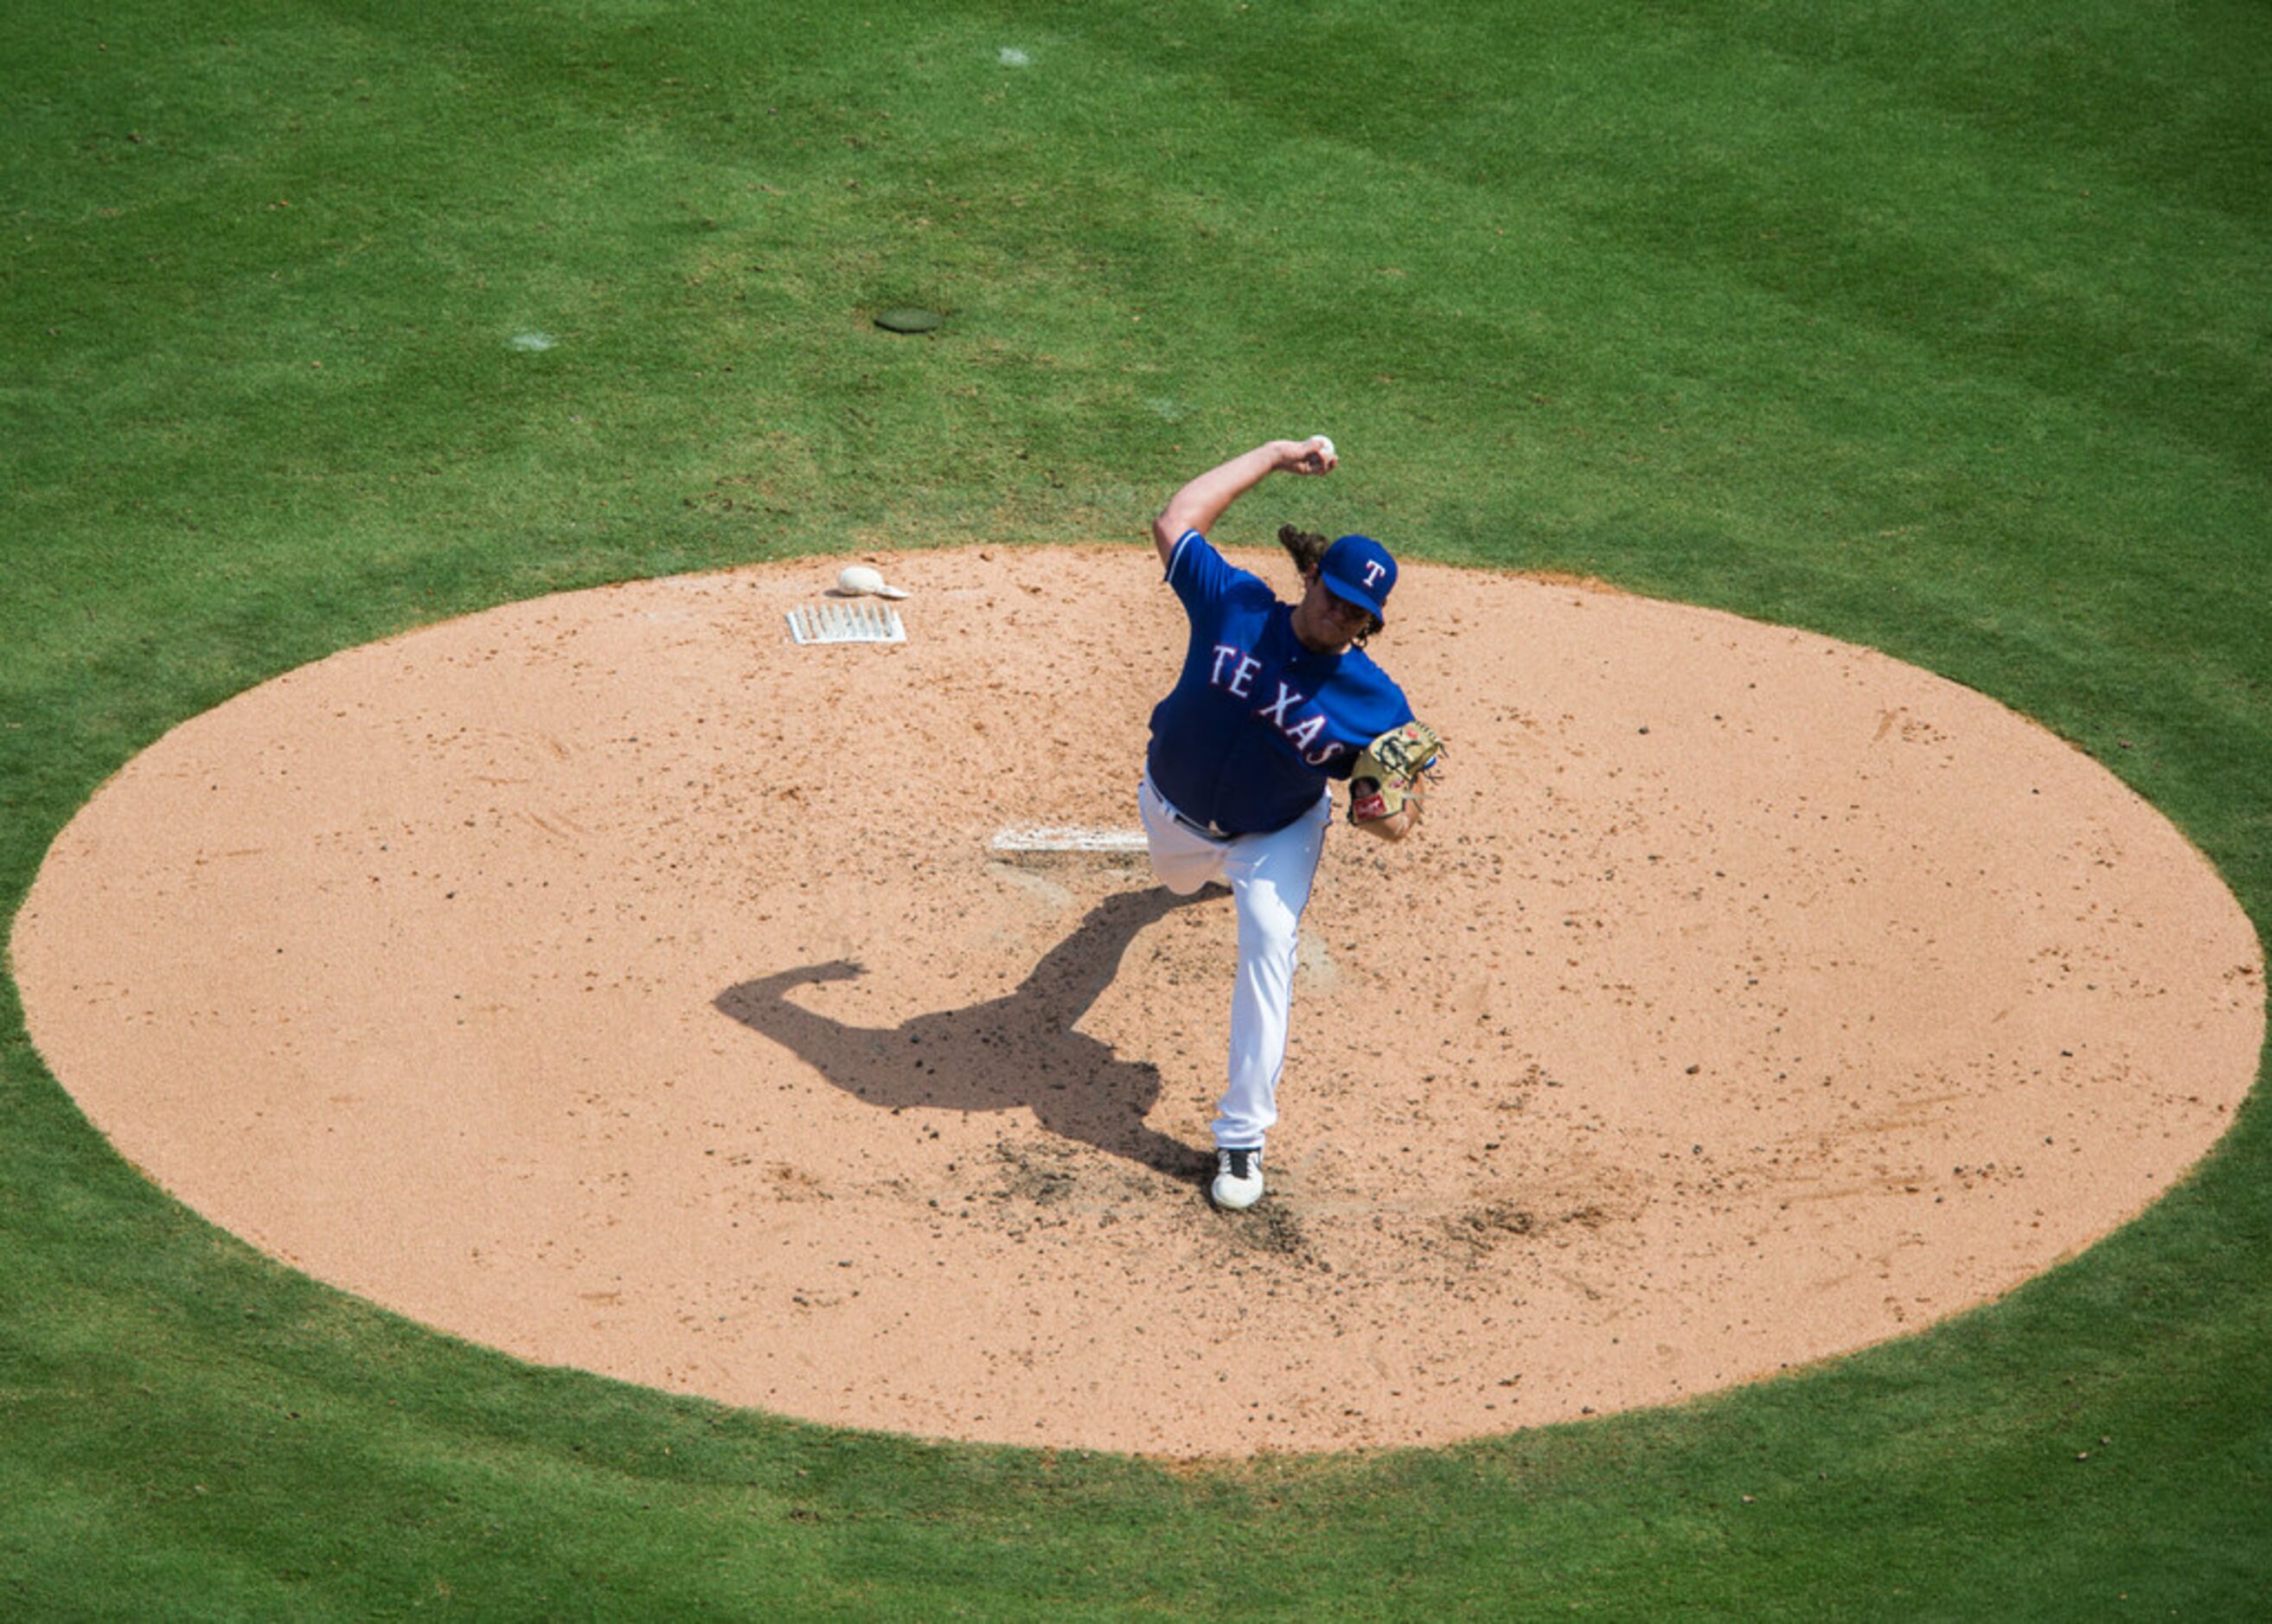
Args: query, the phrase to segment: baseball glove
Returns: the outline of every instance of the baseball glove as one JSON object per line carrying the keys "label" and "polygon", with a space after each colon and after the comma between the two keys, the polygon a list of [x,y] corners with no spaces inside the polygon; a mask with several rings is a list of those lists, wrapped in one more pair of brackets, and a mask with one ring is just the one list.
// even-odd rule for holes
{"label": "baseball glove", "polygon": [[1350,776],[1349,821],[1360,824],[1394,816],[1403,810],[1408,799],[1416,799],[1425,786],[1425,775],[1436,768],[1444,749],[1440,740],[1429,726],[1414,720],[1378,736],[1357,758]]}

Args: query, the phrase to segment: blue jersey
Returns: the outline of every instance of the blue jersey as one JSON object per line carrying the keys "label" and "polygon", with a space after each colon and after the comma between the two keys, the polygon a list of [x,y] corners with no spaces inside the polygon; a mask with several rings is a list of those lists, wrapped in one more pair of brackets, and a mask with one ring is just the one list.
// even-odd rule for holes
{"label": "blue jersey", "polygon": [[1316,804],[1327,778],[1346,778],[1356,757],[1375,737],[1415,718],[1401,689],[1364,652],[1353,646],[1339,653],[1314,653],[1300,643],[1291,627],[1292,612],[1256,575],[1231,567],[1195,529],[1180,538],[1171,555],[1167,578],[1191,618],[1191,640],[1178,682],[1153,711],[1147,763],[1153,783],[1177,810],[1228,835],[1267,832],[1288,825]]}

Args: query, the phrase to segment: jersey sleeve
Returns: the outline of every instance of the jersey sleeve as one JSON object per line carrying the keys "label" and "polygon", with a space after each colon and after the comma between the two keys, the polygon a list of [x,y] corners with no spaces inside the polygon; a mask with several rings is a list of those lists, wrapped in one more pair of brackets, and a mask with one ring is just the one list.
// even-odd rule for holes
{"label": "jersey sleeve", "polygon": [[1381,734],[1418,719],[1401,688],[1367,659],[1361,676],[1354,681],[1346,714],[1353,741],[1322,769],[1328,778],[1347,780],[1362,750]]}
{"label": "jersey sleeve", "polygon": [[1186,531],[1175,546],[1168,565],[1167,581],[1188,609],[1221,600],[1231,592],[1243,578],[1250,578],[1226,562],[1202,533],[1195,529]]}

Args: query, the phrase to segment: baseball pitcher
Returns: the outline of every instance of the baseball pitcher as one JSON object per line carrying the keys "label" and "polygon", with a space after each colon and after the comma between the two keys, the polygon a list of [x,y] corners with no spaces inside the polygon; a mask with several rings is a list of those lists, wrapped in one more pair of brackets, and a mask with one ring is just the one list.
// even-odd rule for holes
{"label": "baseball pitcher", "polygon": [[1408,838],[1421,820],[1425,773],[1434,767],[1442,747],[1363,645],[1381,630],[1398,566],[1381,543],[1360,534],[1326,540],[1286,526],[1279,533],[1300,574],[1303,594],[1289,606],[1257,576],[1228,565],[1206,537],[1231,503],[1273,473],[1322,477],[1339,463],[1331,441],[1270,441],[1193,479],[1172,496],[1151,528],[1168,581],[1187,611],[1191,633],[1178,682],[1155,710],[1139,805],[1155,872],[1170,890],[1187,896],[1212,880],[1230,889],[1237,913],[1237,966],[1233,989],[1228,1083],[1212,1126],[1218,1161],[1210,1195],[1222,1208],[1249,1208],[1263,1195],[1262,1157],[1287,1047],[1299,920],[1308,900],[1332,812],[1331,779],[1350,783],[1349,820],[1372,836],[1395,842]]}

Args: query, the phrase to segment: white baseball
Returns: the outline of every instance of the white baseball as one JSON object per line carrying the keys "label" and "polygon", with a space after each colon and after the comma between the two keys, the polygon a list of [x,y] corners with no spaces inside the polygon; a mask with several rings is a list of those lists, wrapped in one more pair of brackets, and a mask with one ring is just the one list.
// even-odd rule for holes
{"label": "white baseball", "polygon": [[1326,458],[1333,458],[1337,455],[1334,443],[1328,436],[1320,435],[1312,436],[1312,443]]}

